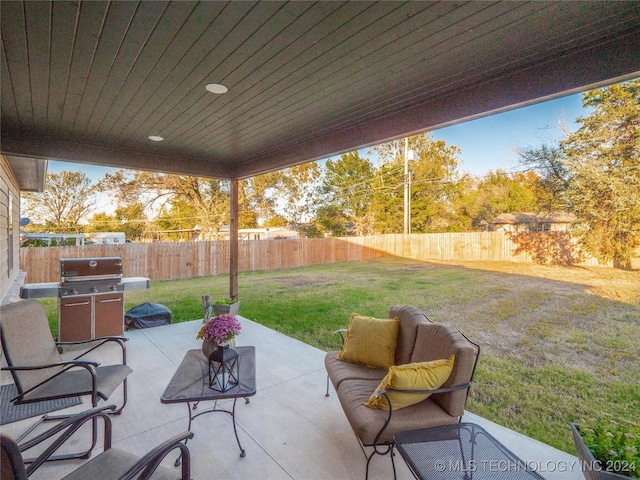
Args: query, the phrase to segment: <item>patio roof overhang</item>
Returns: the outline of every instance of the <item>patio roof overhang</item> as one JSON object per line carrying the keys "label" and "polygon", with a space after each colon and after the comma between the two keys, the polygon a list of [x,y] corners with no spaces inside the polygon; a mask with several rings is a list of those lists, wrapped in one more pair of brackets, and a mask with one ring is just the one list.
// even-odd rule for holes
{"label": "patio roof overhang", "polygon": [[[2,53],[1,152],[11,158],[13,166],[34,158],[223,178],[239,179],[360,148],[384,141],[607,84],[640,76],[640,1],[517,2],[196,2],[20,1],[4,0],[1,4]],[[221,95],[207,92],[206,84],[224,84],[229,91]],[[150,135],[162,136],[165,141],[151,142]]]}

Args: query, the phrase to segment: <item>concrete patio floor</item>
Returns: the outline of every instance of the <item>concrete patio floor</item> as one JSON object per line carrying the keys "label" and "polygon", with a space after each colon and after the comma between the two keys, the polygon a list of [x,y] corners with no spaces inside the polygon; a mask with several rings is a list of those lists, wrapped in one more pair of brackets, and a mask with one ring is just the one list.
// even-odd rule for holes
{"label": "concrete patio floor", "polygon": [[[188,443],[192,458],[192,478],[205,480],[221,478],[233,480],[264,479],[282,480],[331,479],[364,479],[365,459],[334,392],[329,398],[325,396],[326,374],[323,362],[324,352],[243,318],[243,331],[237,339],[239,345],[255,345],[257,362],[257,393],[247,405],[239,399],[236,410],[239,437],[247,456],[241,459],[234,437],[231,418],[226,414],[214,413],[201,416],[193,421],[192,430],[196,435]],[[164,405],[160,401],[160,397],[188,349],[200,348],[201,343],[195,337],[201,322],[195,321],[148,329],[126,332],[128,364],[133,368],[128,387],[129,399],[122,415],[113,417],[113,445],[141,455],[166,439],[187,429],[188,411],[185,404]],[[584,479],[575,457],[467,412],[462,420],[480,424],[524,461],[535,467],[542,476],[550,480]],[[81,460],[47,463],[33,475],[31,479],[54,479],[76,469]],[[370,473],[370,480],[393,478],[389,456],[373,458]],[[2,431],[16,437],[36,421],[32,418],[2,426]],[[402,480],[414,478],[400,456],[396,455],[397,478]],[[84,411],[88,407],[86,403],[60,412]],[[116,391],[110,400],[120,405],[122,392]],[[173,469],[173,454],[163,463]]]}

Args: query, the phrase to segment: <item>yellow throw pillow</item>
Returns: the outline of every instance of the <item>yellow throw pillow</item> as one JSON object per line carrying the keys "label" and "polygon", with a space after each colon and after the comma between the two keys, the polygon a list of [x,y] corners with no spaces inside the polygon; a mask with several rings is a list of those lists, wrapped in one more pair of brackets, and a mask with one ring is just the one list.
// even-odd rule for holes
{"label": "yellow throw pillow", "polygon": [[354,313],[351,317],[346,337],[342,350],[338,353],[337,358],[348,362],[362,364],[376,368],[387,368],[393,365],[395,360],[395,349],[399,326],[399,319],[378,319],[359,315]]}
{"label": "yellow throw pillow", "polygon": [[[454,365],[455,356],[451,355],[448,360],[446,359],[406,364],[390,367],[387,374],[365,405],[374,408],[389,410],[388,403],[383,394],[376,399],[376,394],[382,389],[411,390],[434,390],[440,388],[450,376]],[[400,409],[420,402],[428,398],[431,394],[418,394],[395,392],[387,392],[394,410]]]}

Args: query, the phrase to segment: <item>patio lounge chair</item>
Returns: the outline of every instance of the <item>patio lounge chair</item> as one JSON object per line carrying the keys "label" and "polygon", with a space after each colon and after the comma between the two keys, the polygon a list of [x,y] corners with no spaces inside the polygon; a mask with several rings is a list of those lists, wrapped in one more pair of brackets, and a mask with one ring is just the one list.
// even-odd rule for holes
{"label": "patio lounge chair", "polygon": [[[0,334],[3,352],[7,365],[1,369],[11,372],[18,394],[11,401],[18,404],[89,395],[91,399],[91,406],[96,407],[100,399],[106,400],[122,383],[123,387],[123,405],[113,413],[118,414],[124,408],[127,398],[126,378],[133,371],[126,364],[125,337],[105,337],[83,342],[54,342],[49,326],[46,311],[43,305],[35,300],[24,300],[0,307]],[[99,362],[87,359],[86,355],[104,345],[114,343],[120,346],[122,353],[122,362],[114,365],[100,366]],[[72,360],[63,360],[58,349],[62,345],[70,346],[87,343],[88,349]],[[90,449],[76,456],[86,458],[96,443],[96,433],[94,424],[93,441]],[[59,416],[44,416],[42,420],[66,418]]]}
{"label": "patio lounge chair", "polygon": [[326,395],[329,396],[329,380],[333,384],[342,407],[361,447],[374,447],[367,457],[365,478],[368,478],[369,465],[374,455],[390,455],[395,479],[394,449],[393,436],[403,431],[447,425],[460,422],[478,361],[480,347],[453,327],[432,322],[424,313],[412,306],[393,306],[387,318],[379,320],[353,315],[348,331],[338,330],[343,339],[342,351],[328,352],[325,357],[325,366],[328,374]]}
{"label": "patio lounge chair", "polygon": [[[26,480],[37,469],[87,421],[97,421],[100,417],[104,423],[104,451],[66,476],[63,480],[76,480],[99,479],[104,480],[147,479],[153,476],[153,480],[176,480],[178,472],[159,465],[163,458],[173,450],[179,449],[182,457],[181,480],[190,480],[190,453],[183,441],[192,437],[193,433],[185,432],[172,438],[157,446],[141,458],[121,449],[111,447],[112,424],[108,414],[116,406],[111,405],[94,408],[71,417],[47,431],[22,444],[18,444],[14,439],[4,433],[0,435],[2,458],[0,470],[2,480]],[[52,438],[56,439],[35,459],[27,467],[21,453]]]}

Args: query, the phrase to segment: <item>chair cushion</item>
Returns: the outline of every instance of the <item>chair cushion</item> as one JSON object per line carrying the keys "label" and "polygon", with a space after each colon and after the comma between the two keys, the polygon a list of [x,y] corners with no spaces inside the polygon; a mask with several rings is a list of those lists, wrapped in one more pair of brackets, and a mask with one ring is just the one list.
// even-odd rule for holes
{"label": "chair cushion", "polygon": [[[379,391],[388,389],[407,390],[434,390],[439,388],[448,378],[453,368],[455,356],[451,355],[448,359],[435,360],[428,362],[413,363],[390,367],[388,373],[365,404],[369,407],[389,410],[388,402],[384,395],[375,398]],[[394,411],[416,404],[428,398],[431,394],[418,394],[389,391],[388,395]]]}
{"label": "chair cushion", "polygon": [[[367,407],[364,404],[377,386],[379,382],[368,380],[343,380],[338,389],[338,398],[350,424],[354,432],[364,445],[373,445],[377,435],[387,420],[389,413],[380,409]],[[393,441],[393,435],[402,431],[452,424],[458,422],[458,417],[452,417],[437,404],[429,398],[419,403],[393,412],[391,421],[378,440],[378,444]]]}
{"label": "chair cushion", "polygon": [[404,306],[391,306],[388,316],[390,318],[399,318],[400,323],[396,345],[395,356],[395,365],[411,363],[411,358],[416,339],[418,324],[431,322],[418,308],[408,305]]}
{"label": "chair cushion", "polygon": [[[454,355],[456,359],[451,374],[442,387],[446,388],[471,382],[477,352],[471,343],[455,328],[442,324],[432,324],[426,323],[418,326],[416,344],[412,356],[412,362],[421,362],[444,358]],[[465,388],[451,393],[433,394],[432,399],[453,416],[463,416],[468,392]]]}
{"label": "chair cushion", "polygon": [[[138,457],[126,451],[116,448],[111,448],[85,463],[76,470],[64,477],[64,480],[85,480],[89,479],[116,480],[120,478],[132,467],[139,461]],[[154,480],[176,480],[180,475],[180,471],[159,466],[151,477]]]}
{"label": "chair cushion", "polygon": [[[54,398],[74,395],[83,395],[92,393],[92,381],[90,373],[85,368],[78,368],[66,372],[53,378],[23,397],[25,402],[36,401],[42,398]],[[96,369],[97,389],[99,395],[104,399],[108,398],[133,370],[129,366],[120,364],[121,365],[109,365],[101,366]]]}
{"label": "chair cushion", "polygon": [[340,384],[343,380],[352,379],[374,380],[378,383],[383,379],[388,372],[387,368],[372,368],[365,365],[357,364],[343,361],[337,358],[338,351],[327,352],[325,359],[325,367],[335,389],[337,389]]}
{"label": "chair cushion", "polygon": [[[28,299],[5,305],[0,307],[0,322],[2,326],[2,340],[7,356],[7,363],[11,366],[28,366],[53,364],[61,361],[61,357],[58,351],[51,333],[45,307],[35,299]],[[63,367],[54,367],[40,370],[20,371],[13,371],[12,375],[15,382],[23,392],[61,371]]]}
{"label": "chair cushion", "polygon": [[354,313],[351,317],[344,345],[337,358],[349,362],[375,367],[387,368],[394,364],[394,357],[399,325],[399,320],[395,318],[391,319],[380,319],[362,316]]}

